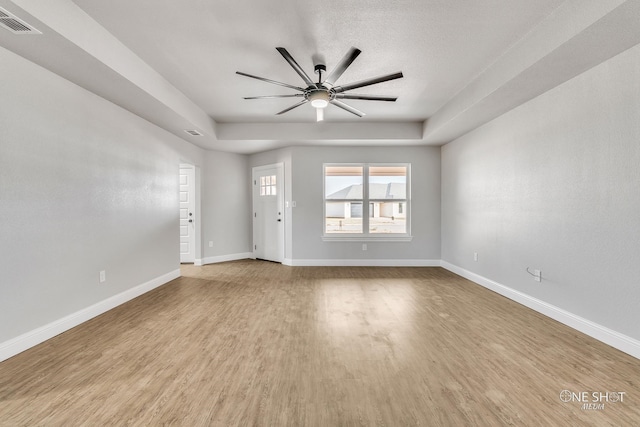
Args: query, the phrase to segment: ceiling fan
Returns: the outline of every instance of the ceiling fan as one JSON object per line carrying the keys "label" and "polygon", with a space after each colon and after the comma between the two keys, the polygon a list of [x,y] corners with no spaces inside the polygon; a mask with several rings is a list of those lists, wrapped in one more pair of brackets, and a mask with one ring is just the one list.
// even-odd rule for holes
{"label": "ceiling fan", "polygon": [[344,93],[351,90],[404,77],[401,71],[399,72],[340,86],[336,86],[337,81],[361,52],[358,48],[352,47],[333,70],[323,79],[323,73],[326,73],[326,65],[321,63],[315,64],[314,70],[318,76],[318,83],[314,82],[284,47],[276,47],[278,51],[304,81],[306,85],[304,88],[268,79],[237,71],[237,74],[293,89],[299,92],[294,94],[247,97],[243,99],[256,99],[302,97],[300,102],[277,113],[278,116],[309,102],[317,111],[317,121],[322,121],[324,117],[324,108],[331,104],[343,109],[359,117],[364,117],[364,113],[344,103],[340,99],[348,99],[382,101],[396,101],[397,97],[350,94]]}

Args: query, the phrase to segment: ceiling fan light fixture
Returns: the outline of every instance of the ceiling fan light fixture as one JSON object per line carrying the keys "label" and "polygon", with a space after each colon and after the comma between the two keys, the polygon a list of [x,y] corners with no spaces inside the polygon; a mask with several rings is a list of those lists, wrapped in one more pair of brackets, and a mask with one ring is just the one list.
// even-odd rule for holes
{"label": "ceiling fan light fixture", "polygon": [[307,98],[310,102],[313,107],[318,109],[322,109],[327,107],[329,103],[330,99],[330,95],[328,91],[324,90],[317,90],[309,93]]}
{"label": "ceiling fan light fixture", "polygon": [[328,101],[323,99],[316,99],[311,102],[311,105],[315,108],[317,108],[322,109],[327,107],[328,105]]}

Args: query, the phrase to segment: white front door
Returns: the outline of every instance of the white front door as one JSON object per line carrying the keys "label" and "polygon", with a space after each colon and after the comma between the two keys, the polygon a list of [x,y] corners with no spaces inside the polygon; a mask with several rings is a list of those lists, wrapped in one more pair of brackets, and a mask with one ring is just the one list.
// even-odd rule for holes
{"label": "white front door", "polygon": [[180,250],[180,263],[195,263],[195,219],[194,215],[195,211],[195,170],[194,166],[190,165],[181,164],[179,178],[179,200],[180,204],[179,208]]}
{"label": "white front door", "polygon": [[284,199],[283,164],[253,168],[253,198],[254,216],[253,220],[254,256],[259,259],[280,262],[284,261]]}

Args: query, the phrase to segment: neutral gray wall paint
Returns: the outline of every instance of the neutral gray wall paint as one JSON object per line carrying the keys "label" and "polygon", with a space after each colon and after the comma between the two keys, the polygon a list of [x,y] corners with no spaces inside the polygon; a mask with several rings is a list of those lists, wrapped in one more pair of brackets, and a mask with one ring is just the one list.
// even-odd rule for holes
{"label": "neutral gray wall paint", "polygon": [[[178,165],[182,160],[201,166],[203,151],[107,101],[0,47],[0,74],[4,83],[0,107],[0,343],[69,315],[131,288],[176,270],[179,266],[178,202]],[[106,270],[107,282],[99,284],[99,270]]]}
{"label": "neutral gray wall paint", "polygon": [[[202,175],[205,186],[202,194],[203,252],[205,258],[246,253],[251,251],[252,238],[250,180],[248,155],[212,151],[205,152],[205,167]],[[209,247],[208,242],[213,241],[213,247]]]}
{"label": "neutral gray wall paint", "polygon": [[[440,260],[440,147],[292,147],[292,199],[296,201],[297,207],[293,209],[293,258],[298,260],[347,259],[403,259]],[[323,163],[341,163],[339,162],[398,163],[411,163],[412,197],[411,201],[412,229],[413,240],[409,242],[368,242],[368,251],[362,251],[362,242],[322,242],[323,222]]]}
{"label": "neutral gray wall paint", "polygon": [[[636,46],[565,83],[442,148],[442,256],[443,260],[636,339],[640,339],[640,168],[640,46]],[[542,270],[543,282],[537,283],[524,271],[527,266]],[[479,262],[473,262],[473,252],[479,252]]]}

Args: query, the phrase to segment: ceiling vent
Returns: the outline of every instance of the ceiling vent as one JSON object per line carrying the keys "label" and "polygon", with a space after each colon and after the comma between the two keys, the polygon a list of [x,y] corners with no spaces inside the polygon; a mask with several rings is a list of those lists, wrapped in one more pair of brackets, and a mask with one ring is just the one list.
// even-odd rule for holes
{"label": "ceiling vent", "polygon": [[203,134],[196,130],[185,130],[185,132],[193,136],[202,136]]}
{"label": "ceiling vent", "polygon": [[43,34],[36,29],[32,26],[21,20],[6,10],[0,7],[0,26],[5,28],[15,34]]}

